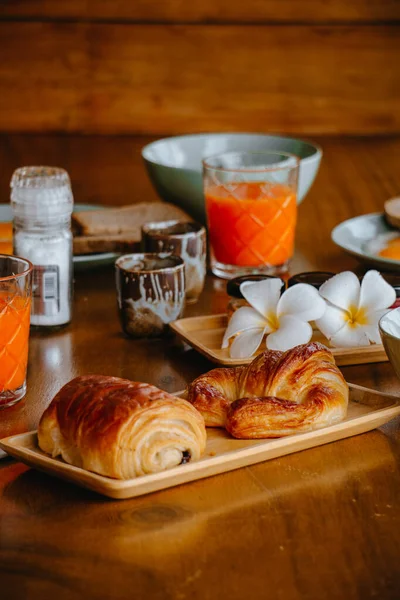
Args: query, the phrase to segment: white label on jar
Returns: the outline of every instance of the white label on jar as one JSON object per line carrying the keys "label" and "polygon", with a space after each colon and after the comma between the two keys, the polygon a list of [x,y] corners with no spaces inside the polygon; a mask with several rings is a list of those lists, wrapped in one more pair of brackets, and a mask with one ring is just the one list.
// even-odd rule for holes
{"label": "white label on jar", "polygon": [[33,272],[32,297],[32,315],[53,316],[58,314],[60,310],[60,274],[58,265],[35,265]]}

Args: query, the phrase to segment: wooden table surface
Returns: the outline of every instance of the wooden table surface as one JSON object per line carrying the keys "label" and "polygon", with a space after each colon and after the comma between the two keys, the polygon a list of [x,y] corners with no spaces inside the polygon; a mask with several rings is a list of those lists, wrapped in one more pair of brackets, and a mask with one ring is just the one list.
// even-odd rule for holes
{"label": "wooden table surface", "polygon": [[[394,599],[400,597],[400,420],[394,420],[380,430],[133,500],[112,501],[32,470],[8,458],[0,460],[0,598],[7,600],[93,600],[145,598],[166,599],[286,599]],[[212,367],[208,361],[176,340],[133,341],[122,336],[117,318],[113,268],[76,273],[74,322],[60,333],[31,335],[27,398],[18,405],[0,412],[0,437],[34,428],[47,403],[64,383],[78,374],[101,373],[150,382],[172,392],[183,388],[190,380]],[[359,265],[330,242],[331,227],[348,217],[380,210],[385,199],[400,192],[399,139],[321,140],[325,153],[319,178],[300,209],[296,253],[291,272],[312,269],[359,269]],[[347,381],[399,394],[400,386],[389,363],[343,368]],[[187,309],[187,316],[224,311],[227,299],[224,281],[210,277],[200,301]],[[134,166],[139,189],[150,189],[138,161]],[[93,141],[99,157],[99,138]],[[123,164],[120,175],[129,173]],[[23,151],[12,160],[22,160]]]}

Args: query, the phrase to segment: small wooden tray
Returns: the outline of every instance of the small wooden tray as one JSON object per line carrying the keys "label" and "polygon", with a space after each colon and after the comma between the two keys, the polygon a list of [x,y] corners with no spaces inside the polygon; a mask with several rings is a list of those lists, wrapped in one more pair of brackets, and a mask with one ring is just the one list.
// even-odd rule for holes
{"label": "small wooden tray", "polygon": [[37,446],[37,435],[35,431],[6,438],[0,441],[0,447],[7,453],[32,467],[42,470],[49,474],[74,483],[112,498],[121,499],[138,496],[195,480],[207,477],[317,446],[369,431],[382,425],[400,414],[400,398],[378,392],[350,384],[350,400],[348,414],[344,422],[319,430],[278,439],[258,440],[237,440],[230,437],[223,429],[209,428],[205,454],[200,461],[183,465],[157,474],[147,475],[128,480],[118,480],[105,477],[70,465],[59,459],[54,459],[42,452]]}
{"label": "small wooden tray", "polygon": [[[171,328],[188,344],[216,364],[226,366],[236,366],[248,364],[254,359],[255,355],[249,358],[239,359],[230,358],[228,349],[221,349],[222,339],[227,326],[228,318],[226,314],[219,314],[186,318],[170,323]],[[369,346],[349,348],[330,348],[338,366],[344,366],[389,361],[382,344],[374,344]],[[318,330],[314,330],[313,341],[318,341],[329,347],[329,342]],[[261,345],[259,352],[265,351],[265,346]]]}

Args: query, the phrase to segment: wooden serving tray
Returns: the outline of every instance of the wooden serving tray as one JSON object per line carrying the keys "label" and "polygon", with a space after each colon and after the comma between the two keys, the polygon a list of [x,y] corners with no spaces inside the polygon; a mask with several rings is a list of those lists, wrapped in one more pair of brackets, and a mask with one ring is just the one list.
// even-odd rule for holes
{"label": "wooden serving tray", "polygon": [[[265,345],[262,344],[258,352],[250,358],[236,359],[230,358],[228,349],[221,349],[222,340],[228,321],[227,314],[219,314],[186,318],[172,322],[170,326],[177,334],[183,340],[214,363],[225,366],[236,366],[249,364],[257,354],[265,350]],[[369,363],[384,362],[389,360],[382,344],[374,344],[369,346],[349,348],[330,348],[338,366],[343,366]],[[312,341],[318,341],[329,347],[329,342],[318,330],[314,330]]]}
{"label": "wooden serving tray", "polygon": [[343,422],[323,429],[282,438],[263,440],[237,440],[229,436],[223,429],[209,428],[205,454],[200,461],[186,464],[157,474],[145,475],[131,480],[118,480],[99,475],[68,464],[60,459],[54,459],[44,453],[38,448],[36,431],[12,436],[0,441],[0,447],[10,455],[32,467],[39,469],[49,474],[74,483],[109,497],[119,499],[131,498],[195,480],[230,471],[242,467],[310,448],[369,431],[382,425],[400,414],[400,398],[378,392],[350,384],[350,398],[348,414]]}

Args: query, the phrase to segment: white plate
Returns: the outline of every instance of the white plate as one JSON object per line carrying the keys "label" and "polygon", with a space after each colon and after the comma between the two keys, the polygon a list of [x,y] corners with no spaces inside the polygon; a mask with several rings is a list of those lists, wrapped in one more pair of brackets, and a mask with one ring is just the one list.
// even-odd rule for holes
{"label": "white plate", "polygon": [[338,225],[332,230],[331,237],[334,243],[350,254],[367,263],[387,270],[400,271],[400,260],[391,259],[378,256],[373,252],[379,248],[379,239],[384,239],[392,236],[397,233],[400,237],[400,232],[388,225],[384,217],[383,213],[372,213],[347,220]]}
{"label": "white plate", "polygon": [[[74,267],[79,270],[97,266],[113,264],[115,260],[119,255],[118,253],[109,252],[107,253],[100,253],[84,255],[77,255],[73,257]],[[0,204],[0,222],[7,222],[12,221],[12,212],[9,204]],[[74,204],[74,212],[91,210],[102,209],[105,207],[104,206],[84,204]]]}

